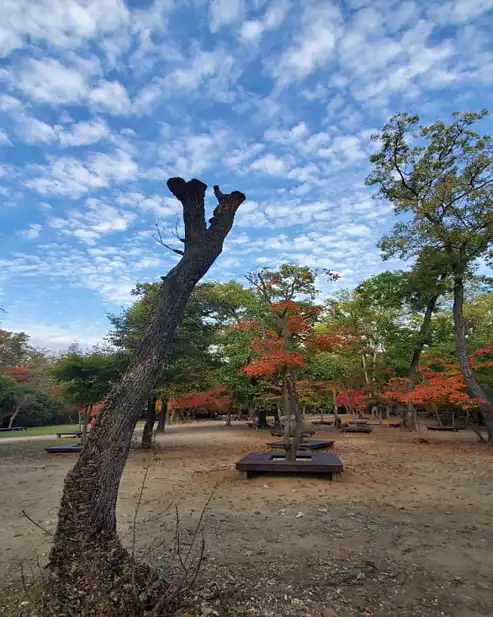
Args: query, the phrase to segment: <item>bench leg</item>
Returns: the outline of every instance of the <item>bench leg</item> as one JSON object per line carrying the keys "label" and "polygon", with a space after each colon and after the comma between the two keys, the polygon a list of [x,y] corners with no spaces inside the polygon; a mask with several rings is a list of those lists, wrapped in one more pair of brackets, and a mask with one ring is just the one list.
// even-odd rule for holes
{"label": "bench leg", "polygon": [[331,479],[334,481],[342,481],[342,473],[332,473]]}
{"label": "bench leg", "polygon": [[240,476],[242,480],[247,480],[249,477],[249,475],[247,471],[240,471]]}

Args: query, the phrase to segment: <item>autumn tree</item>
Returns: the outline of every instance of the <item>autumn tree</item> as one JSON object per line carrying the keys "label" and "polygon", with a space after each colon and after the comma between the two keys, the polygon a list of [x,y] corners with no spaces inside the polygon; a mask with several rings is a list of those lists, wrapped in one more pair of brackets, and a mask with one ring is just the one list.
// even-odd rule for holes
{"label": "autumn tree", "polygon": [[[322,347],[331,347],[339,342],[338,337],[316,333],[314,326],[322,308],[313,303],[316,294],[315,279],[316,273],[305,266],[298,266],[291,264],[284,264],[277,270],[264,269],[248,274],[247,279],[269,309],[264,319],[248,322],[243,326],[257,333],[250,344],[255,358],[243,367],[243,372],[250,376],[267,376],[277,375],[280,381],[280,389],[284,412],[284,437],[287,457],[291,460],[295,459],[302,432],[303,419],[296,382],[296,370],[305,365],[304,352],[313,346]],[[319,272],[332,280],[338,277],[334,274],[328,271]]]}
{"label": "autumn tree", "polygon": [[465,282],[477,260],[486,255],[493,242],[493,142],[490,136],[480,134],[471,127],[487,116],[486,110],[479,113],[456,113],[450,125],[440,121],[428,126],[419,126],[419,116],[396,114],[375,138],[381,150],[370,158],[375,167],[367,180],[367,184],[378,186],[380,196],[394,203],[396,213],[410,215],[410,219],[396,224],[392,232],[383,238],[380,244],[385,256],[418,257],[426,250],[433,261],[433,267],[451,275],[453,283],[454,303],[453,308],[456,352],[461,371],[472,396],[481,401],[480,409],[492,443],[493,439],[493,407],[476,379],[468,358],[463,310]]}
{"label": "autumn tree", "polygon": [[157,293],[148,327],[120,381],[114,386],[106,398],[95,427],[90,433],[84,448],[65,480],[54,541],[49,560],[51,576],[44,588],[47,614],[79,614],[83,601],[86,613],[96,615],[133,615],[142,609],[140,594],[146,594],[147,607],[151,608],[157,601],[156,596],[164,590],[157,587],[152,594],[148,583],[154,579],[148,568],[142,565],[136,566],[131,556],[123,549],[116,531],[116,506],[120,482],[137,420],[156,383],[175,331],[182,318],[188,299],[195,286],[206,273],[222,251],[224,239],[231,229],[236,211],[246,197],[241,192],[223,194],[216,185],[214,192],[218,203],[207,224],[205,212],[205,198],[207,185],[196,179],[187,182],[180,178],[171,178],[166,185],[182,205],[184,225],[183,245],[174,251],[180,255],[179,261],[163,278]]}

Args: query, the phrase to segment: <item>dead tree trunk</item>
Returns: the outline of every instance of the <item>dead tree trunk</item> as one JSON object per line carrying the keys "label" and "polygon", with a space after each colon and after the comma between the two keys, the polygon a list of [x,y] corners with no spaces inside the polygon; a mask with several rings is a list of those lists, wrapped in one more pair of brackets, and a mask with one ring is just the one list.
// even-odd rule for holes
{"label": "dead tree trunk", "polygon": [[146,419],[143,431],[141,445],[141,449],[150,449],[152,446],[152,441],[154,425],[156,420],[156,400],[155,396],[151,396],[148,400],[147,406]]}
{"label": "dead tree trunk", "polygon": [[484,391],[478,383],[472,371],[467,353],[466,344],[465,327],[463,315],[464,292],[463,277],[462,273],[459,272],[454,274],[454,298],[453,309],[456,352],[461,371],[470,393],[472,397],[480,400],[479,407],[488,435],[488,442],[493,443],[493,405],[489,401]]}
{"label": "dead tree trunk", "polygon": [[[79,458],[65,480],[54,541],[49,560],[49,568],[55,579],[51,594],[53,614],[78,614],[82,593],[87,601],[97,602],[98,593],[92,601],[87,596],[100,587],[103,591],[118,581],[122,605],[129,594],[124,591],[128,582],[118,568],[129,556],[122,549],[116,534],[116,506],[120,482],[134,430],[142,408],[155,385],[174,332],[181,319],[190,294],[197,283],[206,273],[222,251],[224,239],[231,229],[235,213],[246,197],[237,191],[227,195],[222,194],[217,186],[213,189],[219,202],[208,225],[206,224],[204,199],[207,186],[195,178],[187,183],[179,177],[168,180],[168,188],[182,204],[185,231],[184,250],[174,250],[182,256],[179,262],[163,279],[159,289],[149,326],[140,343],[131,364],[107,397],[96,423]],[[130,615],[132,610],[130,606],[119,615]],[[99,614],[97,604],[89,614]],[[91,573],[87,572],[88,563],[92,564]]]}

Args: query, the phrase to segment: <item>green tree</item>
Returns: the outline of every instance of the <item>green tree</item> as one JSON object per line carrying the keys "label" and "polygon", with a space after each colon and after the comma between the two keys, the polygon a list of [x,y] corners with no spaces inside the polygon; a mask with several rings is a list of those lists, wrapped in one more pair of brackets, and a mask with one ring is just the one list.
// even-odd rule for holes
{"label": "green tree", "polygon": [[29,344],[29,336],[23,332],[11,332],[6,330],[0,329],[0,371],[4,370],[10,367],[22,365],[39,358],[44,352],[37,350]]}
{"label": "green tree", "polygon": [[404,258],[419,257],[425,250],[432,257],[434,269],[452,277],[454,298],[453,308],[456,352],[462,373],[472,396],[482,400],[480,408],[488,432],[489,440],[493,444],[493,405],[488,401],[471,368],[466,343],[463,309],[464,303],[464,285],[478,259],[487,255],[493,241],[493,143],[491,137],[472,130],[472,126],[486,116],[487,111],[477,113],[456,113],[450,125],[440,121],[428,126],[419,126],[419,117],[402,114],[395,115],[376,137],[381,150],[370,158],[375,167],[367,179],[367,184],[379,186],[379,195],[393,202],[396,214],[406,214],[410,219],[396,223],[392,232],[381,240],[380,245],[385,257],[398,255]]}
{"label": "green tree", "polygon": [[69,353],[61,357],[52,367],[52,374],[55,381],[63,386],[63,395],[73,403],[83,407],[82,415],[84,438],[87,430],[87,425],[93,405],[101,401],[121,375],[123,361],[122,357],[115,354],[107,354],[99,352],[85,354],[75,353]]}

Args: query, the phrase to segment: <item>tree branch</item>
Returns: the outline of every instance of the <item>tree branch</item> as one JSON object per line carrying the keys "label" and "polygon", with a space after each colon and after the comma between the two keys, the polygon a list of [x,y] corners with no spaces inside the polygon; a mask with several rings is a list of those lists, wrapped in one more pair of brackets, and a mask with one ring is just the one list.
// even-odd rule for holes
{"label": "tree branch", "polygon": [[207,185],[197,179],[193,179],[187,182],[181,178],[172,178],[167,181],[167,186],[172,193],[181,203],[183,207],[183,215],[185,230],[185,248],[188,242],[193,242],[201,238],[204,234],[206,230],[205,215],[205,196]]}
{"label": "tree branch", "polygon": [[183,257],[184,253],[182,250],[174,248],[165,243],[158,223],[153,224],[155,228],[155,232],[151,233],[150,234],[153,239],[165,248]]}
{"label": "tree branch", "polygon": [[241,204],[245,201],[246,197],[244,194],[238,191],[234,191],[228,195],[221,192],[219,186],[215,184],[214,189],[214,193],[218,201],[218,205],[215,209],[212,217],[209,221],[208,233],[213,235],[217,233],[224,235],[228,233],[232,226],[235,213]]}

